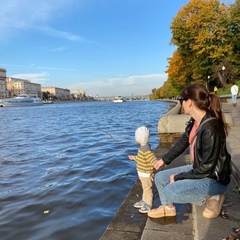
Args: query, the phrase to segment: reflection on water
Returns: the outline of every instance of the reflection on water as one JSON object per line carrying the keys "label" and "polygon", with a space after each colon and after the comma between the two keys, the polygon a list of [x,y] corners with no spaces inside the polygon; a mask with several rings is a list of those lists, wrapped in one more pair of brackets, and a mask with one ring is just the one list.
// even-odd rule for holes
{"label": "reflection on water", "polygon": [[[1,166],[0,179],[1,186],[0,197],[1,201],[0,208],[0,232],[1,240],[25,239],[55,239],[59,240],[74,239],[99,239],[134,183],[137,177],[134,162],[128,160],[127,154],[136,154],[138,146],[134,141],[134,133],[137,127],[144,125],[148,126],[152,132],[157,132],[157,123],[160,117],[169,110],[171,103],[159,102],[143,101],[145,102],[127,102],[119,104],[110,102],[106,103],[64,103],[32,107],[10,108],[0,108],[1,143],[0,147],[1,151],[0,162]],[[149,142],[154,150],[158,144],[158,136],[153,134]]]}

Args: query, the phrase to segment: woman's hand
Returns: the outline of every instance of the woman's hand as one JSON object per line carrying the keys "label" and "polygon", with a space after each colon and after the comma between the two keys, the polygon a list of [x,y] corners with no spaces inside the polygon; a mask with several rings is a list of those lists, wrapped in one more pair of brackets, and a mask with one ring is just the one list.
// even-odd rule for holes
{"label": "woman's hand", "polygon": [[175,182],[174,177],[174,176],[178,174],[172,174],[170,177],[170,184]]}
{"label": "woman's hand", "polygon": [[163,166],[164,164],[163,160],[161,159],[159,160],[154,164],[154,168],[157,170]]}

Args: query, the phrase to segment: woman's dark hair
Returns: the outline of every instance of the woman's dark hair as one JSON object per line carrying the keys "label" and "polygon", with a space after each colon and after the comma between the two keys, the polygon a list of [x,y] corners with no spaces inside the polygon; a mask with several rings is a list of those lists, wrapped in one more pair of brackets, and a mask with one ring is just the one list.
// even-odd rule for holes
{"label": "woman's dark hair", "polygon": [[194,101],[195,104],[199,109],[209,111],[213,117],[216,117],[217,119],[221,124],[224,128],[227,136],[229,127],[225,120],[223,113],[221,109],[221,102],[219,98],[214,94],[209,93],[209,92],[204,85],[197,83],[193,83],[195,84],[190,85],[183,89],[181,96],[186,99],[190,99]]}

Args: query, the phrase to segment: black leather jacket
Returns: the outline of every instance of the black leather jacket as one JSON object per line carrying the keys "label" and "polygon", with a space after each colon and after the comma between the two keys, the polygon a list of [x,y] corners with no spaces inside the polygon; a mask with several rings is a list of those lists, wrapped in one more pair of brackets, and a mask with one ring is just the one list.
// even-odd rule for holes
{"label": "black leather jacket", "polygon": [[[226,145],[226,137],[224,129],[222,125],[214,118],[200,126],[199,132],[198,132],[195,145],[193,169],[188,172],[177,173],[174,178],[175,181],[186,179],[198,179],[207,177],[216,179],[216,180],[225,185],[226,185],[230,182],[231,166],[231,157],[227,150]],[[168,164],[187,149],[189,145],[189,135],[194,123],[194,119],[191,118],[185,130],[185,132],[172,148],[165,154],[162,158],[165,164]],[[200,124],[206,119],[211,117],[211,113],[206,113],[202,120]]]}

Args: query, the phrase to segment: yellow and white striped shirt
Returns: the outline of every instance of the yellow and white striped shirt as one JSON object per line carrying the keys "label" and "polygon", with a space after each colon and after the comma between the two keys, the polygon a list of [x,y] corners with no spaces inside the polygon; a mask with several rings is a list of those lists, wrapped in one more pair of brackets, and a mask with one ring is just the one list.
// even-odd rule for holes
{"label": "yellow and white striped shirt", "polygon": [[135,157],[137,171],[139,172],[146,173],[150,173],[154,172],[154,165],[157,161],[157,160],[149,145],[148,144],[143,146],[142,146],[138,149],[138,153]]}

